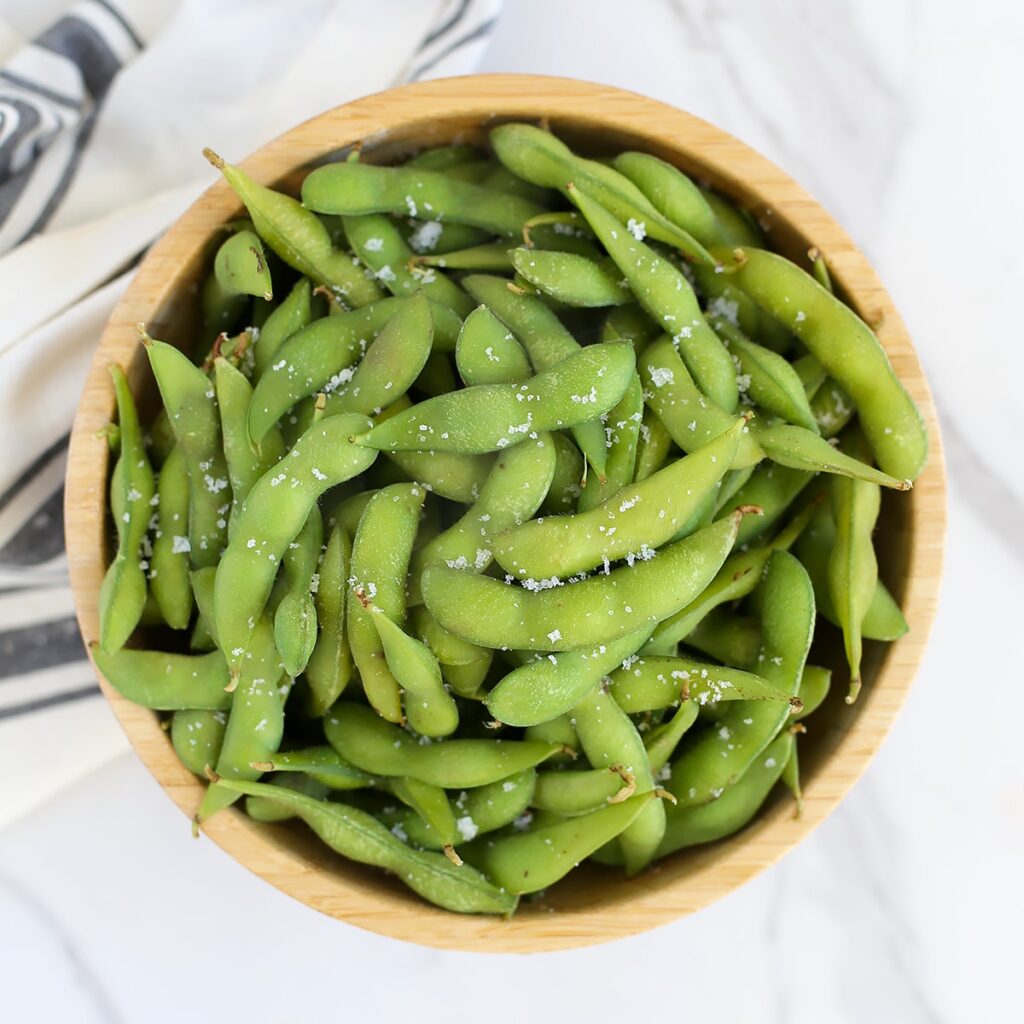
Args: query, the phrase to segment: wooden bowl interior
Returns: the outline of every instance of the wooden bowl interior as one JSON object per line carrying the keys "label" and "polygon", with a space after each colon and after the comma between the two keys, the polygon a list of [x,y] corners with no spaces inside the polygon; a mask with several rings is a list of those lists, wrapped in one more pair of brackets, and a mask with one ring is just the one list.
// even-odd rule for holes
{"label": "wooden bowl interior", "polygon": [[[803,820],[796,820],[790,796],[779,786],[754,824],[728,840],[677,854],[635,880],[586,864],[543,896],[525,903],[512,922],[457,917],[431,908],[385,874],[337,858],[300,824],[259,826],[234,809],[210,821],[207,832],[252,871],[319,909],[370,929],[431,945],[487,950],[522,951],[586,944],[642,930],[707,904],[771,863],[823,819],[863,770],[903,700],[930,626],[941,560],[944,490],[938,431],[927,386],[899,316],[861,255],[834,222],[778,169],[717,129],[648,99],[584,83],[539,79],[493,76],[408,87],[329,112],[275,141],[247,162],[262,181],[293,190],[309,165],[341,157],[356,143],[363,142],[363,159],[386,164],[422,148],[454,141],[486,144],[486,128],[500,121],[549,117],[552,128],[581,153],[598,156],[631,148],[655,153],[749,209],[767,229],[772,247],[804,265],[811,244],[826,254],[839,292],[869,323],[881,321],[880,336],[927,418],[933,444],[929,466],[911,495],[886,495],[878,534],[880,573],[907,613],[913,633],[895,644],[866,643],[863,694],[854,708],[844,705],[845,673],[840,634],[830,627],[821,627],[812,660],[832,666],[837,676],[828,701],[812,718],[799,750],[807,804]],[[95,596],[109,550],[103,503],[109,462],[106,447],[91,435],[115,410],[104,367],[112,360],[124,362],[144,409],[155,410],[155,389],[143,351],[130,336],[135,320],[144,319],[151,334],[188,349],[198,325],[198,286],[211,261],[218,225],[242,209],[225,185],[218,184],[205,194],[151,254],[104,335],[76,423],[68,485],[68,546],[80,619],[86,641],[96,637]],[[155,715],[123,700],[103,680],[103,686],[132,741],[162,785],[189,815],[198,807],[203,785],[180,765]],[[465,83],[483,82],[479,95]]]}

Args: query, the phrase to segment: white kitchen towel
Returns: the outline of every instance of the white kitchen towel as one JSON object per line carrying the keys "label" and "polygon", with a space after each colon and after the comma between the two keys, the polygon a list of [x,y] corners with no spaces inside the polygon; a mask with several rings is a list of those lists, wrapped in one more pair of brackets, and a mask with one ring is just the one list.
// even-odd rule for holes
{"label": "white kitchen towel", "polygon": [[97,714],[99,692],[77,633],[63,550],[62,504],[68,433],[87,368],[104,323],[146,249],[215,177],[200,153],[207,144],[235,161],[291,126],[339,103],[403,82],[471,72],[498,18],[501,0],[137,0],[23,0],[0,16],[0,826],[127,747],[109,715]]}

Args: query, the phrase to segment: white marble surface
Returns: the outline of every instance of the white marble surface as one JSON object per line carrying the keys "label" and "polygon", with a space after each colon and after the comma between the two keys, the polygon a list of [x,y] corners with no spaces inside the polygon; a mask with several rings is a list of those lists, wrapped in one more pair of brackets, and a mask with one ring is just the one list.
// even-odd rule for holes
{"label": "white marble surface", "polygon": [[[254,878],[208,842],[192,842],[183,820],[131,753],[124,754],[0,832],[0,1016],[18,1022],[309,1021],[319,1019],[518,1020],[527,1008],[544,1008],[541,1020],[697,1019],[715,1021],[998,1021],[1022,1019],[1017,971],[1024,953],[1024,778],[1018,717],[1021,671],[1014,645],[1024,614],[1024,555],[1018,527],[1024,508],[1024,478],[1016,400],[1022,365],[1018,304],[1024,285],[1021,96],[1024,92],[1022,8],[995,0],[965,6],[952,0],[741,0],[727,5],[707,0],[510,0],[482,70],[542,72],[602,80],[659,97],[715,121],[772,157],[828,205],[872,257],[909,322],[941,406],[952,482],[949,553],[941,611],[917,686],[888,741],[860,784],[830,820],[782,863],[715,907],[656,932],[600,948],[514,960],[429,951],[383,939],[316,915]],[[91,730],[117,729],[99,700],[82,721]]]}

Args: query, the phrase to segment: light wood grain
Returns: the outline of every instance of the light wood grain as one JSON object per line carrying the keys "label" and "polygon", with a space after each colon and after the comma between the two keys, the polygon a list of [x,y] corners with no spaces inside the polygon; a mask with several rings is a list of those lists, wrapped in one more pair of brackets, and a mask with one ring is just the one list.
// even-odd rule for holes
{"label": "light wood grain", "polygon": [[[632,147],[655,153],[727,192],[770,224],[772,246],[799,260],[812,243],[824,253],[840,292],[874,325],[895,367],[924,414],[931,440],[929,463],[910,495],[886,500],[882,524],[882,573],[902,604],[912,631],[893,645],[868,644],[864,692],[856,707],[846,708],[837,694],[813,720],[800,752],[805,776],[805,811],[800,819],[780,793],[751,828],[724,842],[678,854],[633,881],[588,865],[509,921],[454,915],[430,908],[390,878],[335,857],[298,826],[261,827],[234,810],[213,818],[205,832],[248,869],[313,908],[369,930],[430,946],[500,952],[528,952],[586,945],[637,933],[699,909],[737,888],[801,841],[835,808],[874,755],[906,698],[934,618],[942,568],[946,501],[941,440],[929,388],[905,327],[871,266],[829,214],[779,168],[729,135],[689,114],[627,91],[566,79],[503,75],[444,80],[402,87],[336,108],[291,130],[246,159],[243,165],[257,180],[270,184],[295,179],[296,171],[360,141],[368,158],[386,160],[417,148],[457,140],[484,141],[486,125],[500,120],[546,118],[567,140],[595,155]],[[194,284],[217,225],[235,215],[240,206],[226,184],[217,183],[192,206],[150,252],[103,333],[81,400],[71,439],[66,495],[67,550],[81,630],[86,642],[97,637],[97,595],[106,560],[104,514],[108,451],[95,432],[111,417],[115,406],[106,366],[114,360],[127,366],[135,391],[152,392],[134,325],[142,321],[154,335],[184,345],[194,320]],[[140,757],[186,815],[195,813],[203,785],[179,764],[156,715],[121,698],[101,679],[102,688]],[[835,635],[820,642],[839,665]]]}

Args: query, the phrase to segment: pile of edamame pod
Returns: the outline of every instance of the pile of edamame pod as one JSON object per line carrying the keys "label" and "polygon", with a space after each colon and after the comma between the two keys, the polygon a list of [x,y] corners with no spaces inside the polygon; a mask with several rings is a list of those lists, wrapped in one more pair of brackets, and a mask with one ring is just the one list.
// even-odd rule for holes
{"label": "pile of edamame pod", "polygon": [[182,764],[208,781],[197,824],[235,803],[260,823],[298,819],[341,856],[385,869],[432,903],[456,912],[507,914],[588,859],[636,874],[663,856],[732,834],[752,819],[780,778],[800,799],[796,736],[827,694],[832,673],[807,661],[818,617],[840,627],[855,699],[864,639],[895,640],[908,627],[880,577],[872,540],[883,487],[907,489],[926,461],[927,437],[918,412],[869,327],[833,293],[825,261],[811,253],[806,270],[771,251],[752,217],[658,158],[639,152],[586,160],[543,127],[511,122],[490,131],[490,151],[458,144],[426,150],[397,166],[373,166],[358,153],[308,172],[299,199],[263,186],[208,151],[246,210],[216,238],[213,268],[201,289],[203,323],[191,354],[141,333],[163,407],[144,430],[122,369],[112,365],[119,419],[106,432],[116,456],[109,492],[117,549],[102,586],[96,665],[123,696],[162,713]]}

